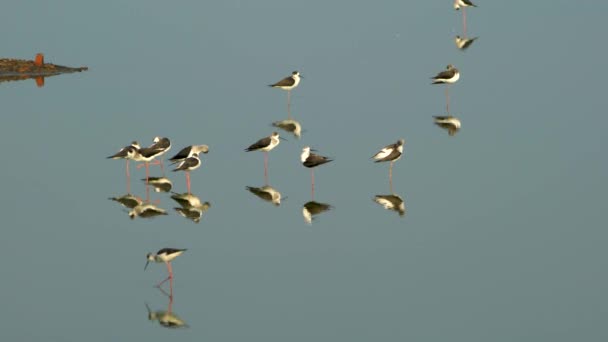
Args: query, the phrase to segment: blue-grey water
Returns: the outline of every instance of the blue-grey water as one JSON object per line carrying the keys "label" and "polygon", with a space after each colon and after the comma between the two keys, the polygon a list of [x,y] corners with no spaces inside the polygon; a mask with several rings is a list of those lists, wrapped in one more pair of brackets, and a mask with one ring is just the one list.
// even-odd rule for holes
{"label": "blue-grey water", "polygon": [[[32,58],[38,52],[45,52],[46,62],[91,68],[87,72],[49,77],[40,89],[33,80],[0,83],[2,167],[1,239],[0,328],[1,340],[44,341],[286,341],[606,341],[608,233],[605,222],[608,164],[606,154],[606,88],[605,3],[588,1],[521,2],[476,1],[480,7],[467,10],[468,35],[481,37],[465,52],[457,50],[453,40],[461,31],[461,14],[453,10],[451,1],[328,2],[324,1],[94,1],[10,1],[0,10],[1,58]],[[192,193],[211,204],[198,224],[178,215],[170,194],[151,191],[149,197],[170,214],[151,219],[128,217],[128,210],[107,198],[126,194],[125,163],[104,158],[135,139],[148,146],[154,136],[168,136],[174,144],[168,156],[189,144],[209,144],[202,167],[192,173]],[[280,207],[264,201],[245,189],[264,186],[263,153],[244,153],[243,148],[274,131],[271,122],[286,119],[286,92],[266,86],[298,69],[305,78],[292,93],[292,114],[304,126],[301,140],[290,136],[269,154],[269,183],[283,196]],[[189,327],[169,330],[149,319],[146,304],[154,311],[168,310],[170,299],[153,286],[167,275],[163,264],[152,265],[144,272],[145,254],[167,246],[189,250],[173,262],[175,277],[171,308]],[[387,164],[374,164],[369,158],[380,148],[405,137],[405,156],[393,166],[393,192],[404,200],[406,213],[402,216],[373,202],[373,196],[390,194]],[[450,63],[461,69],[460,82],[450,87],[451,113],[462,120],[462,130],[454,138],[432,124],[432,116],[445,113],[444,87],[430,85],[430,78]],[[301,209],[311,199],[309,171],[299,163],[300,149],[307,144],[336,160],[315,170],[315,200],[334,207],[306,223]],[[144,171],[131,163],[131,193],[145,198]],[[184,174],[167,171],[175,192],[186,192]],[[161,176],[159,166],[151,166],[151,176]]]}

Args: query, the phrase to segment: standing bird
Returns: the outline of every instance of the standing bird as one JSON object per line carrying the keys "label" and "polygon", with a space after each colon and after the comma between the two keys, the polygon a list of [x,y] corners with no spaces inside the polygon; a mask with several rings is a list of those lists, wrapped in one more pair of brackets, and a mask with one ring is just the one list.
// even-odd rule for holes
{"label": "standing bird", "polygon": [[185,147],[181,150],[175,155],[168,160],[173,164],[180,162],[187,158],[191,157],[194,153],[198,154],[203,153],[207,154],[209,151],[209,147],[206,145],[193,145]]}
{"label": "standing bird", "polygon": [[460,10],[461,6],[462,7],[463,19],[463,35],[466,39],[466,7],[477,7],[477,5],[473,4],[474,3],[469,0],[455,0],[453,6],[455,10]]}
{"label": "standing bird", "polygon": [[291,90],[295,88],[299,85],[301,77],[299,71],[293,71],[291,76],[286,77],[279,81],[268,86],[275,88],[279,88],[287,91],[287,102],[288,118],[291,119],[290,104],[290,94]]}
{"label": "standing bird", "polygon": [[190,180],[190,171],[197,169],[201,166],[201,161],[199,158],[198,153],[193,153],[191,157],[187,158],[180,162],[176,168],[172,170],[173,172],[180,171],[186,171],[186,177],[187,189],[188,193],[191,193]]}
{"label": "standing bird", "polygon": [[[145,165],[146,171],[146,177],[147,183],[149,178],[149,166],[151,161],[160,156],[166,152],[170,149],[170,142],[168,138],[163,138],[155,137],[153,144],[147,147],[141,148],[138,149],[138,153],[135,155],[133,159],[139,162],[145,163],[137,166],[139,168]],[[152,164],[157,165],[161,165],[161,169],[162,167],[163,163],[157,160]]]}
{"label": "standing bird", "polygon": [[383,148],[372,157],[376,163],[390,161],[389,174],[389,183],[392,184],[392,170],[394,162],[401,158],[403,151],[403,146],[405,143],[405,139],[399,139],[395,144],[388,145]]}
{"label": "standing bird", "polygon": [[[160,151],[157,155],[157,157],[159,157],[170,150],[171,148],[171,143],[169,139],[165,137],[161,137],[157,136],[153,139],[154,144],[149,147],[156,149]],[[161,171],[162,171],[164,175],[164,165],[162,159],[160,159],[159,163],[161,167]]]}
{"label": "standing bird", "polygon": [[314,198],[314,167],[333,161],[334,160],[324,156],[317,155],[311,152],[317,150],[312,149],[308,146],[303,148],[301,155],[301,161],[303,165],[311,170],[311,192],[313,200]]}
{"label": "standing bird", "polygon": [[172,284],[173,274],[171,265],[171,261],[188,249],[185,249],[164,248],[160,250],[155,254],[149,253],[146,256],[147,261],[144,270],[145,271],[148,265],[151,261],[158,263],[164,262],[166,265],[169,273],[168,277],[158,284],[157,287],[159,287],[168,280],[171,280],[171,286]]}
{"label": "standing bird", "polygon": [[434,116],[434,123],[438,126],[448,131],[449,136],[454,136],[459,130],[461,127],[461,123],[459,119],[453,116]]}
{"label": "standing bird", "polygon": [[115,154],[107,157],[109,159],[126,159],[126,166],[127,188],[127,192],[130,193],[130,179],[129,164],[129,160],[134,158],[135,155],[140,148],[138,141],[133,141],[131,144],[122,148]]}
{"label": "standing bird", "polygon": [[245,149],[246,152],[257,151],[264,151],[264,175],[266,183],[268,183],[268,152],[275,148],[275,147],[279,145],[281,139],[286,140],[279,136],[279,133],[275,131],[269,136],[261,139],[256,142]]}
{"label": "standing bird", "polygon": [[446,91],[445,89],[446,97],[446,110],[449,115],[449,84],[452,84],[458,81],[460,77],[460,71],[451,64],[446,67],[446,70],[439,73],[435,76],[431,78],[433,80],[432,84],[446,84]]}

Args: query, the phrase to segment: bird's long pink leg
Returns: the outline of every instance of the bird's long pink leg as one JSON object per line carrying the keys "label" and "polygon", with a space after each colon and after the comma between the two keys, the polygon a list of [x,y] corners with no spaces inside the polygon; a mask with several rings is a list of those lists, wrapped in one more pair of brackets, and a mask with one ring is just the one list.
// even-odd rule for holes
{"label": "bird's long pink leg", "polygon": [[146,191],[146,202],[149,203],[150,203],[150,187],[147,183],[145,187]]}
{"label": "bird's long pink leg", "polygon": [[170,262],[166,262],[167,268],[169,275],[169,276],[158,284],[157,287],[159,287],[163,284],[168,280],[171,280],[171,284],[173,277],[172,270]]}
{"label": "bird's long pink leg", "polygon": [[393,161],[390,162],[389,171],[389,183],[392,189],[392,175]]}
{"label": "bird's long pink leg", "polygon": [[187,190],[189,194],[191,193],[191,189],[190,176],[190,172],[188,171],[186,171],[186,176]]}
{"label": "bird's long pink leg", "polygon": [[172,286],[171,289],[169,297],[169,301],[168,308],[167,312],[170,314],[172,313],[173,295]]}
{"label": "bird's long pink leg", "polygon": [[288,119],[291,119],[290,102],[290,94],[291,90],[288,90],[287,93],[287,107],[288,115]]}
{"label": "bird's long pink leg", "polygon": [[126,169],[127,187],[127,193],[130,194],[130,180],[129,163],[130,165],[128,158],[126,161]]}
{"label": "bird's long pink leg", "polygon": [[314,170],[315,169],[311,168],[311,197],[313,201],[314,199]]}
{"label": "bird's long pink leg", "polygon": [[149,162],[145,162],[146,172],[146,184],[148,184],[149,178]]}
{"label": "bird's long pink leg", "polygon": [[446,111],[449,116],[449,83],[446,83]]}
{"label": "bird's long pink leg", "polygon": [[268,153],[266,150],[264,153],[264,176],[266,185],[268,185]]}
{"label": "bird's long pink leg", "polygon": [[467,31],[466,26],[467,28],[466,21],[466,7],[462,7],[463,19],[463,36],[465,40],[467,37]]}

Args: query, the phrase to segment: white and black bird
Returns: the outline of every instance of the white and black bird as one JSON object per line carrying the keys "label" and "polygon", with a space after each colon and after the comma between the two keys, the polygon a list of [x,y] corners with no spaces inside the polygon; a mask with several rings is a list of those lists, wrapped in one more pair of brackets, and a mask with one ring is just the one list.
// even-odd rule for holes
{"label": "white and black bird", "polygon": [[272,123],[273,126],[284,130],[288,132],[293,134],[296,138],[300,138],[302,133],[302,129],[301,125],[298,121],[290,119],[285,120],[277,121],[276,121]]}
{"label": "white and black bird", "polygon": [[297,71],[293,71],[291,75],[273,84],[268,85],[274,88],[279,88],[287,91],[287,101],[288,117],[291,118],[290,103],[290,93],[292,89],[296,88],[299,84],[301,79],[301,74]]}
{"label": "white and black bird", "polygon": [[468,0],[455,0],[453,5],[454,9],[458,11],[462,8],[463,24],[463,36],[466,37],[467,26],[466,21],[466,8],[469,7],[478,7],[472,1]]}
{"label": "white and black bird", "polygon": [[444,71],[440,72],[435,76],[431,78],[433,80],[432,84],[445,84],[446,86],[445,90],[446,98],[446,110],[449,115],[449,85],[454,83],[458,81],[460,77],[460,73],[458,69],[451,64],[449,64]]}
{"label": "white and black bird", "polygon": [[131,144],[126,146],[122,148],[116,153],[113,155],[106,157],[109,159],[127,159],[127,161],[132,158],[134,150],[135,151],[136,151],[141,148],[141,147],[137,141],[133,141]]}
{"label": "white and black bird", "polygon": [[133,141],[131,144],[122,148],[115,154],[107,157],[109,159],[126,159],[126,170],[127,184],[127,188],[129,188],[130,180],[129,161],[134,158],[140,148],[138,141]]}
{"label": "white and black bird", "polygon": [[150,203],[142,203],[132,208],[132,209],[128,214],[131,219],[138,217],[145,218],[151,218],[162,215],[168,215],[165,210]]}
{"label": "white and black bird", "polygon": [[434,84],[452,84],[458,81],[460,77],[460,73],[458,69],[451,64],[449,64],[446,68],[446,70],[439,72],[436,76],[432,77],[433,82],[431,83]]}
{"label": "white and black bird", "polygon": [[167,267],[169,275],[168,277],[157,285],[159,288],[165,281],[173,279],[173,274],[171,265],[171,261],[185,252],[187,249],[164,248],[160,250],[155,254],[149,253],[145,256],[147,260],[144,268],[144,272],[150,262],[161,263],[165,263]]}
{"label": "white and black bird", "polygon": [[172,170],[173,172],[180,171],[185,171],[186,175],[186,180],[188,193],[191,193],[190,182],[190,172],[200,167],[202,163],[199,157],[198,153],[193,153],[192,156],[185,159],[178,164],[176,168]]}
{"label": "white and black bird", "polygon": [[453,116],[433,116],[434,120],[434,123],[438,126],[448,131],[449,136],[453,136],[460,130],[461,126],[461,121],[457,118]]}
{"label": "white and black bird", "polygon": [[463,38],[457,35],[455,38],[455,43],[458,49],[463,51],[467,49],[472,45],[474,41],[478,39],[478,37],[468,38]]}
{"label": "white and black bird", "polygon": [[389,172],[389,181],[392,185],[392,169],[394,162],[401,158],[403,154],[403,147],[405,143],[405,139],[399,139],[396,143],[388,145],[384,147],[373,156],[372,157],[376,163],[381,162],[385,162],[390,161]]}
{"label": "white and black bird", "polygon": [[194,145],[188,146],[179,151],[178,153],[169,159],[169,161],[173,164],[180,162],[187,158],[191,157],[194,153],[200,154],[201,153],[207,154],[209,152],[209,148],[208,145]]}
{"label": "white and black bird", "polygon": [[268,177],[268,152],[275,148],[275,147],[279,145],[281,139],[285,140],[280,137],[278,132],[275,131],[269,136],[261,139],[251,145],[244,150],[247,152],[256,151],[260,151],[264,152],[264,174],[266,182]]}
{"label": "white and black bird", "polygon": [[459,10],[460,8],[473,7],[478,7],[472,1],[468,0],[455,0],[453,5],[455,10]]}
{"label": "white and black bird", "polygon": [[[146,171],[146,179],[149,179],[149,168],[150,162],[154,161],[154,163],[152,164],[157,165],[161,165],[162,169],[162,163],[158,160],[155,161],[153,160],[163,154],[168,150],[166,142],[167,143],[168,139],[162,140],[158,137],[155,137],[153,144],[147,147],[139,148],[135,154],[132,159],[139,162],[143,162],[144,163],[137,166],[139,168],[145,165]],[[169,149],[170,147],[170,141],[169,143]]]}
{"label": "white and black bird", "polygon": [[171,143],[169,139],[165,137],[161,137],[157,136],[153,139],[153,144],[149,147],[155,149],[156,149],[160,151],[159,156],[167,152],[171,149]]}
{"label": "white and black bird", "polygon": [[[171,143],[169,139],[165,137],[162,137],[156,136],[153,140],[154,143],[150,146],[150,148],[157,149],[159,152],[156,157],[160,157],[171,149]],[[164,164],[162,160],[163,159],[159,159],[159,163],[161,167],[161,171],[162,171],[164,175]]]}
{"label": "white and black bird", "polygon": [[321,165],[331,162],[333,159],[313,153],[312,151],[317,151],[313,149],[312,150],[309,146],[305,146],[302,151],[301,156],[301,161],[303,165],[311,170],[311,191],[313,199],[314,197],[314,168]]}

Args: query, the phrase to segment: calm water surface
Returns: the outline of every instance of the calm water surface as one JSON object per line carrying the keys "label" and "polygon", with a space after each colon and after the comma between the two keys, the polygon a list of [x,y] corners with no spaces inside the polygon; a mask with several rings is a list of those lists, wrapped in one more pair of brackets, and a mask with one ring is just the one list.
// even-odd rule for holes
{"label": "calm water surface", "polygon": [[[0,15],[0,30],[5,33],[0,57],[27,58],[44,51],[47,62],[91,68],[83,73],[50,77],[40,89],[33,80],[0,83],[3,118],[0,133],[3,150],[2,230],[3,274],[0,289],[0,337],[16,341],[201,340],[232,341],[399,341],[606,341],[607,233],[604,222],[607,186],[605,87],[607,49],[603,45],[605,4],[558,1],[552,6],[482,2],[468,13],[468,35],[480,37],[468,51],[457,51],[453,39],[461,30],[461,18],[449,2],[375,3],[360,1],[346,3],[265,1],[257,4],[241,1],[186,2],[178,4],[150,1],[87,3],[66,0],[52,3],[36,1],[7,4]],[[192,193],[208,204],[198,224],[179,215],[170,193],[149,191],[149,199],[169,214],[150,219],[129,219],[128,210],[107,198],[127,194],[124,162],[104,159],[134,139],[147,146],[156,135],[172,138],[172,154],[189,144],[209,144],[202,167],[192,173]],[[292,95],[292,112],[304,130],[300,139],[283,132],[287,140],[269,154],[269,184],[282,195],[280,207],[255,196],[246,187],[264,187],[263,154],[243,152],[245,147],[275,130],[270,123],[286,118],[286,92],[266,87],[296,69],[306,77]],[[460,81],[450,88],[451,112],[462,120],[463,128],[454,138],[432,124],[432,115],[444,115],[444,87],[430,85],[429,78],[450,62],[463,72]],[[404,216],[373,202],[376,195],[390,195],[387,164],[373,164],[369,158],[380,148],[401,138],[406,139],[405,156],[394,165],[392,192],[404,200]],[[336,160],[315,170],[315,201],[332,206],[307,224],[302,209],[311,200],[309,171],[298,162],[301,148],[307,144]],[[166,276],[165,266],[155,263],[144,273],[145,254],[164,247],[189,248],[174,263],[173,300],[153,286]],[[145,172],[131,164],[130,193],[146,199]],[[184,174],[165,170],[177,194],[186,192]],[[182,329],[168,329],[159,323],[164,316],[188,325]],[[162,176],[158,166],[151,166],[151,176]]]}

